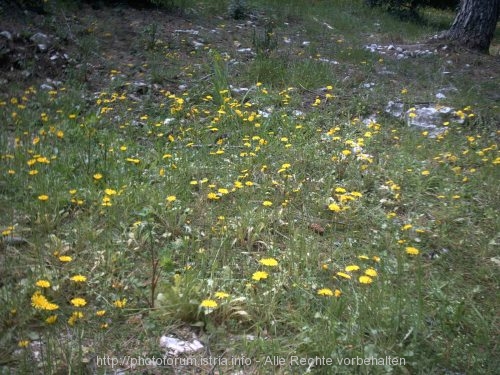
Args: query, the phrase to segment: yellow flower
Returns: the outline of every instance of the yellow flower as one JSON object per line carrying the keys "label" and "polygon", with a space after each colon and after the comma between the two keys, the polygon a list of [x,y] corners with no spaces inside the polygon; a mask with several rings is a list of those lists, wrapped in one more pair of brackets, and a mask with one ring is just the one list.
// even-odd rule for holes
{"label": "yellow flower", "polygon": [[430,171],[426,170],[425,170],[420,173],[425,176],[426,176],[430,174]]}
{"label": "yellow flower", "polygon": [[211,192],[207,194],[207,198],[211,200],[217,200],[221,198],[216,194],[217,193],[212,192]]}
{"label": "yellow flower", "polygon": [[256,281],[261,281],[259,280],[266,279],[268,277],[268,273],[264,271],[257,271],[252,275],[252,279]]}
{"label": "yellow flower", "polygon": [[334,292],[334,296],[336,297],[340,297],[342,293],[339,289],[336,289]]}
{"label": "yellow flower", "polygon": [[273,203],[270,201],[266,201],[268,200],[264,201],[263,200],[262,205],[268,207],[272,206]]}
{"label": "yellow flower", "polygon": [[23,348],[24,348],[28,347],[29,343],[29,340],[20,340],[18,343],[18,347]]}
{"label": "yellow flower", "polygon": [[44,194],[41,195],[39,195],[38,198],[40,201],[47,201],[49,198],[49,196]]}
{"label": "yellow flower", "polygon": [[52,315],[48,317],[45,320],[46,323],[49,324],[53,324],[57,321],[58,317],[57,315]]}
{"label": "yellow flower", "polygon": [[93,177],[95,180],[99,180],[102,179],[103,175],[101,173],[97,173],[93,175]]}
{"label": "yellow flower", "polygon": [[218,189],[218,193],[219,193],[223,195],[227,194],[229,193],[228,189],[224,188],[220,188]]}
{"label": "yellow flower", "polygon": [[115,195],[117,194],[116,190],[108,188],[107,187],[104,191],[106,195],[112,196],[110,195]]}
{"label": "yellow flower", "polygon": [[330,211],[337,212],[341,211],[341,207],[335,203],[330,203],[332,204],[329,204],[328,208]]}
{"label": "yellow flower", "polygon": [[59,260],[62,262],[70,262],[72,261],[72,257],[70,256],[59,256]]}
{"label": "yellow flower", "polygon": [[359,270],[360,267],[356,265],[348,265],[350,266],[346,266],[345,269],[346,272],[350,272]]}
{"label": "yellow flower", "polygon": [[50,311],[55,310],[59,308],[59,306],[48,301],[46,297],[44,296],[39,292],[35,292],[32,296],[31,298],[31,302],[32,306],[36,309],[42,310],[46,310]]}
{"label": "yellow flower", "polygon": [[79,297],[71,299],[71,304],[76,307],[82,307],[86,305],[87,303],[85,299]]}
{"label": "yellow flower", "polygon": [[220,291],[215,293],[215,297],[219,299],[225,299],[229,297],[229,294],[225,292]]}
{"label": "yellow flower", "polygon": [[215,309],[218,305],[216,301],[211,299],[206,299],[201,302],[200,307],[206,308],[209,309]]}
{"label": "yellow flower", "polygon": [[321,288],[323,289],[319,289],[317,292],[318,295],[327,296],[333,296],[334,294],[332,290],[327,288]]}
{"label": "yellow flower", "polygon": [[413,247],[406,247],[406,249],[405,249],[407,254],[412,255],[417,255],[419,254],[419,250],[417,248]]}
{"label": "yellow flower", "polygon": [[84,315],[83,314],[83,313],[79,311],[74,311],[71,316],[68,320],[68,324],[71,326],[73,326],[75,324],[78,319],[82,319]]}
{"label": "yellow flower", "polygon": [[70,278],[71,281],[78,282],[84,282],[88,279],[84,276],[79,274],[77,275],[75,275]]}
{"label": "yellow flower", "polygon": [[370,269],[365,270],[365,275],[367,275],[371,277],[376,277],[378,274],[376,270],[372,268],[368,268]]}
{"label": "yellow flower", "polygon": [[176,200],[176,196],[175,195],[171,195],[167,197],[166,200],[168,202],[174,202]]}
{"label": "yellow flower", "polygon": [[359,277],[359,282],[363,284],[369,284],[373,282],[373,279],[370,277],[366,275],[363,275]]}
{"label": "yellow flower", "polygon": [[113,304],[114,306],[118,308],[122,308],[125,307],[127,301],[126,298],[122,298],[124,299],[114,301]]}
{"label": "yellow flower", "polygon": [[408,230],[413,227],[412,226],[411,224],[406,224],[400,229],[403,230]]}
{"label": "yellow flower", "polygon": [[106,310],[99,310],[96,312],[96,316],[102,317],[103,316],[106,314]]}
{"label": "yellow flower", "polygon": [[341,187],[337,187],[336,189],[335,187],[335,192],[339,194],[341,194],[346,193],[346,189]]}
{"label": "yellow flower", "polygon": [[35,285],[41,288],[49,288],[51,285],[49,281],[41,279],[36,281]]}
{"label": "yellow flower", "polygon": [[278,261],[276,259],[272,258],[261,258],[263,259],[259,260],[259,263],[265,266],[274,267],[278,265]]}
{"label": "yellow flower", "polygon": [[343,272],[337,272],[337,276],[339,276],[346,279],[351,279],[351,276],[350,275]]}

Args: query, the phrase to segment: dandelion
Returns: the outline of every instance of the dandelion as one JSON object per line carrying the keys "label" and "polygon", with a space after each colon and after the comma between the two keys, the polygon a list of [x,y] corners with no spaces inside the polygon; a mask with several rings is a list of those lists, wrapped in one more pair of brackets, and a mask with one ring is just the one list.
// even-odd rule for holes
{"label": "dandelion", "polygon": [[341,207],[335,203],[332,203],[328,205],[328,208],[330,211],[337,212],[341,211]]}
{"label": "dandelion", "polygon": [[221,291],[215,293],[215,297],[218,299],[225,299],[229,297],[230,295],[228,293]]}
{"label": "dandelion", "polygon": [[363,275],[359,277],[359,282],[362,284],[369,284],[373,282],[373,279],[370,277],[366,275]]}
{"label": "dandelion", "polygon": [[317,294],[323,296],[333,296],[334,294],[334,292],[330,289],[326,288],[322,288],[317,291]]}
{"label": "dandelion", "polygon": [[35,309],[52,311],[58,309],[59,307],[58,305],[53,303],[49,302],[45,296],[43,296],[40,292],[36,292],[32,295],[31,299],[31,303],[32,305]]}
{"label": "dandelion", "polygon": [[106,310],[99,310],[96,312],[96,316],[101,317],[105,315],[106,314]]}
{"label": "dandelion", "polygon": [[57,315],[51,315],[45,319],[45,322],[50,325],[50,324],[54,324],[57,321],[58,317]]}
{"label": "dandelion", "polygon": [[263,201],[262,204],[263,206],[268,207],[272,206],[273,203],[271,201],[265,200],[267,201]]}
{"label": "dandelion", "polygon": [[372,268],[367,268],[369,269],[365,270],[365,275],[372,277],[376,277],[378,274],[376,270]]}
{"label": "dandelion", "polygon": [[264,271],[257,271],[252,275],[252,279],[255,281],[259,281],[263,279],[267,279],[268,275],[268,273]]}
{"label": "dandelion", "polygon": [[41,195],[39,195],[38,198],[40,201],[47,201],[49,198],[49,196],[44,194]]}
{"label": "dandelion", "polygon": [[276,259],[272,258],[263,258],[259,260],[259,263],[265,266],[272,267],[274,267],[278,265],[278,261]]}
{"label": "dandelion", "polygon": [[221,198],[216,194],[217,193],[212,192],[211,192],[207,194],[207,198],[210,200],[217,200]]}
{"label": "dandelion", "polygon": [[201,302],[200,307],[206,308],[209,309],[213,309],[217,308],[218,305],[216,301],[211,299],[206,299]]}
{"label": "dandelion", "polygon": [[378,263],[379,261],[380,263],[380,257],[376,256],[374,256],[373,255],[372,260]]}
{"label": "dandelion", "polygon": [[220,188],[218,189],[218,193],[219,193],[223,195],[227,194],[229,193],[228,189],[224,188]]}
{"label": "dandelion", "polygon": [[170,203],[175,201],[177,199],[175,195],[171,195],[167,197],[166,200],[166,201]]}
{"label": "dandelion", "polygon": [[82,275],[78,274],[79,275],[75,275],[70,278],[70,280],[78,283],[79,282],[85,282],[87,279],[88,278]]}
{"label": "dandelion", "polygon": [[338,274],[336,275],[346,279],[351,279],[351,275],[348,274],[343,272],[339,272],[335,273]]}
{"label": "dandelion", "polygon": [[73,326],[76,322],[78,319],[82,319],[84,317],[83,313],[79,311],[74,311],[71,316],[68,320],[68,324],[71,326]]}
{"label": "dandelion", "polygon": [[404,231],[411,229],[412,227],[412,225],[410,224],[406,224],[400,229]]}
{"label": "dandelion", "polygon": [[103,175],[101,173],[97,173],[93,175],[93,179],[97,181],[101,179],[102,179]]}
{"label": "dandelion", "polygon": [[71,304],[76,307],[82,307],[86,305],[87,303],[85,299],[79,297],[71,299]]}
{"label": "dandelion", "polygon": [[412,255],[417,255],[419,254],[419,250],[417,248],[413,247],[405,247],[407,248],[405,250],[407,254]]}
{"label": "dandelion", "polygon": [[18,343],[18,347],[23,348],[27,348],[29,344],[29,340],[20,340]]}
{"label": "dandelion", "polygon": [[44,288],[50,288],[51,285],[49,281],[42,279],[38,280],[37,280],[35,284],[37,287]]}
{"label": "dandelion", "polygon": [[430,171],[426,170],[425,170],[421,172],[421,175],[426,176],[430,174]]}
{"label": "dandelion", "polygon": [[70,262],[72,261],[72,257],[71,256],[67,256],[63,255],[64,256],[59,256],[59,259],[60,261],[65,263]]}
{"label": "dandelion", "polygon": [[346,266],[345,269],[346,272],[351,272],[356,271],[360,269],[360,267],[356,265],[348,265],[350,266]]}
{"label": "dandelion", "polygon": [[127,303],[127,299],[125,298],[121,299],[120,301],[120,299],[113,302],[113,305],[118,308],[122,308],[125,307],[126,303]]}

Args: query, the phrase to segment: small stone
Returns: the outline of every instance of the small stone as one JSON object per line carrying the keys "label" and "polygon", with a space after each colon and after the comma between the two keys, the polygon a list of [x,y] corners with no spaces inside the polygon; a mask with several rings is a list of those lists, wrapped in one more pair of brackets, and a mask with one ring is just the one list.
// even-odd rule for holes
{"label": "small stone", "polygon": [[10,41],[14,40],[13,39],[12,34],[8,31],[2,31],[1,33],[0,31],[0,36],[4,37],[5,38]]}

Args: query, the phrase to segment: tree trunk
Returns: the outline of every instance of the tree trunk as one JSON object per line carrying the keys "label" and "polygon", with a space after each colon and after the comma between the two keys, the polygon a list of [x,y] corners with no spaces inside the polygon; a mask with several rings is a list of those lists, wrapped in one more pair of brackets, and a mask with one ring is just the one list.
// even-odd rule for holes
{"label": "tree trunk", "polygon": [[460,9],[451,27],[445,35],[449,39],[457,42],[464,47],[484,52],[488,52],[490,44],[494,34],[499,14],[500,0],[462,0]]}

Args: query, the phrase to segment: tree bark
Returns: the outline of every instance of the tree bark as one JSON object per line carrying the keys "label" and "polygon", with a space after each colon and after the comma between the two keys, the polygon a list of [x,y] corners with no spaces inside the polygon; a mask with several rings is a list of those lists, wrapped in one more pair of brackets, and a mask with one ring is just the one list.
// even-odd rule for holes
{"label": "tree bark", "polygon": [[500,0],[462,0],[460,9],[450,29],[445,33],[445,37],[467,48],[487,53],[494,34],[499,15]]}

